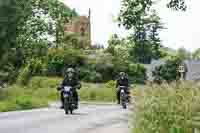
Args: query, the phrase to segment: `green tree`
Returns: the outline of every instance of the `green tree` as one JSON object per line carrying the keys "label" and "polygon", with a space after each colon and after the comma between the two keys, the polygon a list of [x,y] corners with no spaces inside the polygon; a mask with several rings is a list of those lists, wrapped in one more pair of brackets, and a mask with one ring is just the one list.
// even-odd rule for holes
{"label": "green tree", "polygon": [[108,41],[108,48],[105,50],[108,52],[114,56],[115,56],[124,60],[131,60],[132,58],[130,57],[130,53],[132,48],[134,45],[132,41],[131,41],[127,38],[120,38],[117,34],[113,34],[115,35],[112,35],[110,39]]}
{"label": "green tree", "polygon": [[[135,42],[135,46],[132,53],[135,55],[137,61],[143,63],[148,63],[150,62],[152,58],[159,59],[162,55],[162,54],[160,50],[160,40],[158,35],[158,31],[163,28],[162,24],[160,23],[160,19],[157,14],[155,10],[153,8],[154,3],[155,5],[155,1],[151,0],[123,0],[122,2],[122,6],[120,12],[119,18],[118,19],[120,23],[121,24],[128,30],[132,30],[133,32],[132,38]],[[170,0],[166,5],[168,6],[166,7],[176,10],[186,11],[187,7],[184,0]]]}
{"label": "green tree", "polygon": [[160,19],[157,14],[155,10],[151,7],[154,3],[150,0],[137,0],[139,1],[133,0],[123,0],[122,5],[122,7],[119,18],[119,22],[128,30],[132,30],[133,32],[132,36],[131,37],[135,43],[135,46],[132,53],[134,54],[133,56],[135,57],[138,62],[145,63],[150,63],[152,58],[158,58],[162,55],[159,49],[160,47],[160,39],[158,35],[158,31],[163,28],[161,22],[160,24]]}
{"label": "green tree", "polygon": [[186,6],[185,0],[170,0],[167,5],[167,7],[172,9],[177,10],[185,11],[187,8],[187,4]]}
{"label": "green tree", "polygon": [[28,15],[31,11],[30,5],[30,1],[21,0],[20,2],[16,0],[8,0],[6,1],[1,1],[0,6],[0,39],[1,43],[0,48],[0,72],[3,76],[4,77],[0,77],[0,81],[2,80],[7,81],[10,76],[11,76],[15,77],[16,67],[15,65],[18,64],[17,67],[20,63],[21,53],[20,51],[17,47],[17,37],[19,36],[18,31],[19,31],[18,28],[26,23],[25,22],[24,20],[28,18]]}
{"label": "green tree", "polygon": [[174,57],[172,58],[167,60],[165,64],[157,67],[155,69],[152,73],[154,78],[154,80],[156,83],[160,83],[164,81],[171,82],[179,79],[180,76],[177,70],[178,70],[178,68],[182,61],[179,57]]}
{"label": "green tree", "polygon": [[196,50],[195,50],[192,55],[192,58],[196,60],[200,60],[200,48]]}
{"label": "green tree", "polygon": [[184,60],[191,59],[191,53],[184,48],[179,48],[177,51],[177,55],[180,59]]}
{"label": "green tree", "polygon": [[3,75],[16,75],[10,72],[17,72],[20,67],[23,63],[26,64],[31,58],[35,58],[36,55],[40,55],[45,53],[45,51],[50,43],[47,38],[55,38],[60,41],[56,41],[58,46],[63,39],[64,29],[63,27],[65,22],[69,21],[72,13],[75,17],[78,14],[74,11],[71,11],[71,9],[62,3],[57,0],[7,0],[5,1],[1,1],[0,6],[0,39],[1,43],[0,48],[0,73],[8,73]]}
{"label": "green tree", "polygon": [[114,57],[115,53],[116,55],[115,51],[116,53],[115,48],[117,45],[121,45],[121,41],[118,36],[119,35],[115,34],[113,35],[112,35],[110,39],[108,41],[108,45],[107,52],[111,53]]}

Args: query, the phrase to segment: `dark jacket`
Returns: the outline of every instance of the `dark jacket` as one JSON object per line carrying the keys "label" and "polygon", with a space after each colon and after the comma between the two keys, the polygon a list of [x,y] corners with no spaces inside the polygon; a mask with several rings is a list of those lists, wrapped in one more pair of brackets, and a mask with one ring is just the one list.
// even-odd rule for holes
{"label": "dark jacket", "polygon": [[60,89],[64,86],[71,86],[72,88],[79,89],[81,88],[81,84],[79,80],[76,78],[71,79],[73,80],[69,80],[66,76],[62,82],[61,83],[59,88],[58,86],[58,90],[62,90]]}
{"label": "dark jacket", "polygon": [[117,81],[116,86],[117,89],[119,86],[124,86],[129,87],[129,82],[128,78],[120,79],[120,77]]}

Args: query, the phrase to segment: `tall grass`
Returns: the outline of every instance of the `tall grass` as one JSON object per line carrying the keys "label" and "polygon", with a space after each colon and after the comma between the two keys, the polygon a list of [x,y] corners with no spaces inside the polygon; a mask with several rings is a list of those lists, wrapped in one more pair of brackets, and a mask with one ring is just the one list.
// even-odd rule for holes
{"label": "tall grass", "polygon": [[108,83],[104,84],[95,84],[87,83],[83,83],[83,88],[81,88],[80,92],[79,90],[80,98],[83,101],[99,101],[108,102],[112,102],[116,101],[116,95],[115,86],[115,82],[113,81],[109,81]]}
{"label": "tall grass", "polygon": [[192,116],[195,112],[200,111],[200,87],[194,83],[184,83],[182,84],[174,83],[169,85],[168,84],[164,84],[160,86],[155,85],[143,87],[142,89],[138,89],[133,92],[135,102],[132,111],[133,111],[132,116],[132,126],[133,124],[132,131],[134,133],[193,133],[187,122],[192,119]]}
{"label": "tall grass", "polygon": [[[34,77],[29,83],[29,84],[25,86],[17,85],[17,84],[4,89],[5,90],[0,90],[0,112],[9,111],[19,110],[30,109],[34,108],[47,107],[49,102],[56,101],[57,101],[61,98],[59,98],[59,93],[56,89],[62,80],[62,78],[55,77],[49,78],[51,77]],[[114,81],[111,81],[105,84],[104,84],[82,83],[82,87],[79,92],[80,100],[85,101],[108,101],[110,102],[115,101],[115,87],[114,89],[115,84]]]}
{"label": "tall grass", "polygon": [[8,111],[21,110],[43,107],[47,106],[48,104],[47,100],[42,97],[37,96],[33,94],[33,90],[29,90],[29,89],[17,86],[12,86],[8,88],[3,92],[5,96],[3,97],[1,97],[0,106],[0,111],[3,112]]}

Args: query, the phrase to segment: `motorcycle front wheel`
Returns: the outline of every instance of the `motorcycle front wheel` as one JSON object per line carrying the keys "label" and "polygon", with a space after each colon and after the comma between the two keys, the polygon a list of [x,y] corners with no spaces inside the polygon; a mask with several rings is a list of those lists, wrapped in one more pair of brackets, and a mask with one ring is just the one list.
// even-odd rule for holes
{"label": "motorcycle front wheel", "polygon": [[126,109],[127,108],[125,96],[124,94],[121,94],[121,104],[123,109]]}
{"label": "motorcycle front wheel", "polygon": [[64,100],[64,106],[65,114],[69,114],[69,100],[67,96]]}

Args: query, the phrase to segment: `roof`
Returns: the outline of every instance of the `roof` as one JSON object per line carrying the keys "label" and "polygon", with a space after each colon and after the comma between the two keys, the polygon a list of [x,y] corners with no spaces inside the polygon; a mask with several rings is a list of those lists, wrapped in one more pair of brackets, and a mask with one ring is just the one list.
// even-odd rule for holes
{"label": "roof", "polygon": [[187,71],[188,71],[186,75],[186,80],[194,80],[192,81],[196,80],[194,81],[199,80],[200,82],[200,60],[187,60],[183,62],[185,63],[187,67]]}

